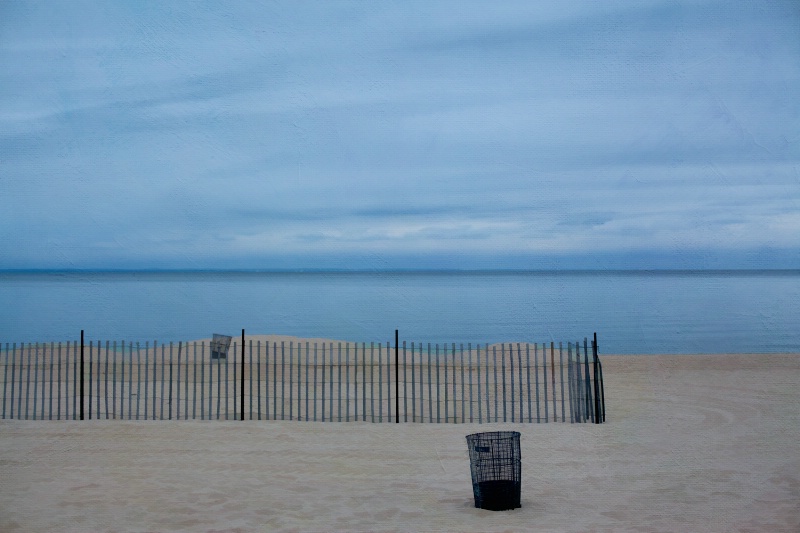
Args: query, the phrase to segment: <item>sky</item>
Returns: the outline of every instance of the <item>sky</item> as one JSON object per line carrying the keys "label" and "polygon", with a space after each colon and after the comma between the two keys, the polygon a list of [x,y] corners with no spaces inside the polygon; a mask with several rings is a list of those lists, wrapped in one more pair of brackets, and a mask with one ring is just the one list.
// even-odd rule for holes
{"label": "sky", "polygon": [[568,2],[370,1],[176,2],[0,2],[0,215],[0,269],[342,269],[800,268],[800,4],[796,1],[572,1]]}

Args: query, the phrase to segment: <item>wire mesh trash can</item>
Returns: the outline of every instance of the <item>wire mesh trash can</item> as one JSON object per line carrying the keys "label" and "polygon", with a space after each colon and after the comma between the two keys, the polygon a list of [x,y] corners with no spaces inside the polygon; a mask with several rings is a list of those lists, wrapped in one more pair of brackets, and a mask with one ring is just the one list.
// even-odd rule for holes
{"label": "wire mesh trash can", "polygon": [[520,507],[521,472],[520,433],[513,431],[499,431],[470,434],[466,437],[469,452],[475,507],[495,511],[515,509]]}

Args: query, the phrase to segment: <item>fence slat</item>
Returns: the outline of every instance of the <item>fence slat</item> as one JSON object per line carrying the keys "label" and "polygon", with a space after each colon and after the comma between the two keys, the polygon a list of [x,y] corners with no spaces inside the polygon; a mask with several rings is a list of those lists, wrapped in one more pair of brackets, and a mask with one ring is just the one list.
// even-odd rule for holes
{"label": "fence slat", "polygon": [[[424,376],[423,372],[424,360],[424,353],[423,344],[419,342],[419,413],[419,422],[424,423],[425,419],[424,414],[425,410],[424,395]],[[413,358],[413,348],[414,344],[412,342],[412,360]],[[412,388],[414,382],[412,380]],[[412,390],[412,395],[414,394]]]}
{"label": "fence slat", "polygon": [[[189,343],[186,343],[186,369],[183,374],[183,396],[186,403],[183,409],[183,420],[189,420]],[[179,341],[178,346],[178,406],[179,410],[177,414],[178,421],[181,419],[180,409],[181,399],[180,401],[181,387],[181,344]]]}
{"label": "fence slat", "polygon": [[593,420],[594,417],[591,384],[591,380],[589,370],[588,353],[587,338],[584,338],[584,366],[585,386],[586,406],[587,420]]}
{"label": "fence slat", "polygon": [[9,344],[10,343],[6,342],[5,349],[5,360],[6,362],[4,368],[4,377],[3,384],[4,382],[3,395],[3,405],[2,418],[6,420],[6,413],[8,389],[8,379],[9,357]]}
{"label": "fence slat", "polygon": [[310,402],[309,377],[310,350],[310,343],[306,341],[305,346],[305,389],[306,393],[305,402],[305,422],[310,420],[309,412]]}
{"label": "fence slat", "polygon": [[429,415],[428,422],[431,423],[433,422],[433,414],[432,410],[433,404],[433,394],[432,390],[433,382],[431,372],[432,374],[432,364],[431,345],[429,342],[427,346],[428,364],[428,407]]}
{"label": "fence slat", "polygon": [[[106,419],[116,419],[115,393],[116,389],[116,349],[116,341],[106,341],[106,346],[105,350],[106,356],[105,367],[104,390],[104,402],[106,414]],[[113,358],[109,361],[109,354],[113,354]]]}
{"label": "fence slat", "polygon": [[369,346],[369,402],[370,420],[375,423],[375,343],[370,341]]}
{"label": "fence slat", "polygon": [[[40,421],[45,419],[46,393],[46,385],[47,381],[46,377],[47,363],[47,344],[43,342],[42,349],[42,383],[41,402]],[[52,380],[49,381],[52,383]]]}
{"label": "fence slat", "polygon": [[54,356],[54,344],[55,343],[51,342],[50,347],[50,354],[49,377],[49,399],[48,416],[48,420],[53,420],[53,378]]}
{"label": "fence slat", "polygon": [[435,346],[436,377],[436,424],[441,422],[440,414],[441,398],[441,393],[440,366],[439,345],[438,342]]}
{"label": "fence slat", "polygon": [[[48,381],[47,378],[47,345],[45,342],[42,347],[43,351],[42,356],[42,385],[41,408],[41,415],[40,419],[44,420],[45,418],[47,394],[47,390],[46,385]],[[52,374],[49,380],[50,388],[50,392],[49,396],[52,400]],[[50,352],[51,360],[50,368],[52,372],[52,348]],[[53,344],[51,341],[51,348]],[[51,416],[48,418],[52,419]]]}
{"label": "fence slat", "polygon": [[561,403],[562,423],[566,421],[565,408],[564,383],[564,369],[563,350],[563,346],[562,342],[559,342],[559,362],[561,386],[560,390],[561,398]]}
{"label": "fence slat", "polygon": [[163,342],[161,345],[161,382],[160,398],[159,419],[164,421],[164,410],[165,388],[165,346]]}
{"label": "fence slat", "polygon": [[[273,409],[272,416],[272,420],[277,419],[277,342],[273,341],[272,346],[273,351],[272,356],[272,377],[273,381],[272,392],[273,400],[272,405]],[[269,343],[267,343],[266,354],[267,352],[267,360],[265,363],[267,373],[265,379],[265,385],[266,389],[265,393],[266,399],[266,418],[270,420],[269,409]]]}
{"label": "fence slat", "polygon": [[325,405],[326,397],[325,393],[326,381],[326,349],[326,343],[322,342],[321,365],[321,421],[325,422]]}
{"label": "fence slat", "polygon": [[329,392],[328,398],[329,404],[329,420],[334,422],[334,344],[331,342],[328,347],[329,363],[329,374],[328,378]]}
{"label": "fence slat", "polygon": [[250,338],[249,349],[249,365],[250,369],[249,376],[249,406],[250,414],[249,419],[253,420],[254,416],[253,413],[253,403],[254,399],[253,388],[253,374],[252,370],[254,366],[253,363],[253,342]]}
{"label": "fence slat", "polygon": [[[225,400],[224,419],[227,420],[229,419],[229,385],[230,381],[229,376],[229,358],[226,352],[225,363],[225,376],[224,380]],[[235,340],[233,343],[233,354],[237,354],[237,344]],[[234,380],[234,387],[235,385],[235,378]],[[217,416],[220,418],[220,415]],[[234,358],[235,361],[235,355]]]}
{"label": "fence slat", "polygon": [[[392,347],[391,343],[387,341],[386,344],[386,409],[387,415],[386,422],[392,422],[392,367],[395,366],[391,364],[392,354]],[[378,369],[379,373],[380,369]]]}
{"label": "fence slat", "polygon": [[[136,420],[139,420],[140,411],[141,385],[141,355],[140,344],[138,341],[136,346],[137,358],[137,374],[136,413]],[[147,389],[147,387],[144,388]]]}
{"label": "fence slat", "polygon": [[[16,343],[13,343],[11,347],[10,357],[11,365],[11,379],[10,383],[11,385],[10,394],[8,394],[9,411],[8,418],[14,419],[14,399],[16,375]],[[6,342],[6,372],[8,369],[9,353],[8,344]],[[4,419],[5,417],[5,403],[6,395],[4,392]],[[6,381],[6,387],[8,387],[8,382]]]}
{"label": "fence slat", "polygon": [[481,359],[480,355],[481,351],[481,347],[479,343],[476,346],[477,374],[477,396],[478,418],[478,423],[481,424],[483,423],[482,416],[482,397],[483,399],[481,388]]}
{"label": "fence slat", "polygon": [[[168,419],[171,420],[173,419],[173,401],[172,403],[173,393],[173,344],[174,343],[170,342],[169,353],[169,376],[168,399]],[[179,417],[179,386],[180,382],[178,377],[178,419]],[[180,363],[178,360],[178,366]],[[178,371],[179,373],[179,366]]]}
{"label": "fence slat", "polygon": [[[70,351],[75,349],[71,341],[67,341],[64,357],[64,384],[65,388],[64,411],[64,420],[70,420]],[[77,381],[73,378],[71,382],[74,389]],[[73,401],[73,414],[74,412],[74,391],[73,389],[72,397]],[[13,394],[12,396],[12,402],[13,400]]]}
{"label": "fence slat", "polygon": [[575,409],[575,394],[574,385],[575,381],[574,376],[574,366],[572,350],[572,345],[571,341],[568,345],[568,371],[569,393],[570,403],[569,401],[570,409],[570,418],[573,423],[577,421]]}
{"label": "fence slat", "polygon": [[576,342],[577,363],[577,367],[579,371],[579,383],[578,381],[581,416],[583,422],[588,421],[588,415],[586,401],[587,403],[585,380],[583,361],[580,354],[580,341]]}
{"label": "fence slat", "polygon": [[469,419],[470,423],[474,423],[473,408],[473,364],[472,347],[471,343],[468,343],[468,352],[469,370],[468,374],[469,378]]}
{"label": "fence slat", "polygon": [[[423,344],[419,342],[419,408],[420,412],[419,419],[420,424],[424,422],[424,397],[423,374]],[[412,341],[412,373],[413,375],[414,359],[414,344]],[[416,379],[412,379],[412,397],[415,396],[415,385]],[[416,400],[414,403],[413,412],[416,421]]]}
{"label": "fence slat", "polygon": [[298,421],[302,420],[302,412],[301,414],[302,402],[301,388],[302,382],[302,352],[301,343],[298,342],[297,349],[297,419]]}
{"label": "fence slat", "polygon": [[[223,369],[222,364],[222,357],[219,357],[216,359],[217,363],[216,373],[217,377],[217,396],[216,411],[215,418],[220,421],[222,414],[222,397],[223,393],[222,378]],[[226,401],[227,399],[227,374],[226,376],[225,388],[226,394]],[[225,361],[227,366],[227,355],[226,353]]]}
{"label": "fence slat", "polygon": [[62,344],[60,341],[58,344],[58,378],[57,391],[58,395],[57,404],[57,420],[61,420],[61,396],[62,358]]}
{"label": "fence slat", "polygon": [[208,361],[208,404],[207,419],[210,420],[214,418],[213,415],[213,360],[211,359],[211,355],[214,351],[210,345],[209,348],[209,359],[207,360],[205,356],[205,343],[203,343],[201,349],[202,354],[201,363],[201,368],[205,368],[206,361]]}
{"label": "fence slat", "polygon": [[104,386],[104,403],[105,407],[106,419],[110,418],[108,381],[109,377],[109,354],[110,342],[106,340],[105,359]]}
{"label": "fence slat", "polygon": [[286,384],[285,375],[285,345],[284,341],[281,341],[281,420],[285,420],[285,382]]}
{"label": "fence slat", "polygon": [[[204,361],[204,343],[201,343],[200,371],[201,375],[199,383],[200,393],[200,419],[204,420],[204,408],[205,402],[204,393],[205,389],[204,384],[205,377],[203,361]],[[196,341],[193,345],[193,373],[195,378],[195,382],[193,385],[193,419],[196,419],[197,389],[198,381],[196,380],[197,372],[197,344]]]}
{"label": "fence slat", "polygon": [[[515,423],[514,408],[515,399],[514,388],[514,372],[513,349],[511,344],[509,344],[509,358],[510,380],[511,416],[511,421]],[[506,421],[505,412],[505,380],[504,383],[504,421]],[[505,365],[503,373],[505,379]],[[505,362],[505,355],[503,359]]]}
{"label": "fence slat", "polygon": [[[143,398],[144,406],[144,419],[148,419],[148,414],[151,410],[148,400],[150,387],[149,386],[150,367],[149,354],[149,341],[146,341],[145,352],[145,360],[144,365],[145,369],[144,380],[144,394]],[[151,418],[155,420],[155,409],[153,406]],[[137,396],[137,420],[138,418],[138,402],[139,398]],[[155,375],[156,370],[155,363],[152,369]],[[155,383],[156,379],[154,374],[153,377],[153,383]],[[155,390],[153,393],[153,398],[155,398]],[[139,376],[137,372],[137,382]],[[138,350],[138,344],[137,346],[137,352]]]}
{"label": "fence slat", "polygon": [[39,345],[38,341],[35,345],[34,359],[35,361],[34,365],[33,378],[34,382],[33,399],[33,406],[32,419],[35,420],[37,419],[37,412],[36,414],[37,407],[39,375]]}
{"label": "fence slat", "polygon": [[[407,368],[407,362],[406,341],[403,341],[402,347],[403,353],[403,404],[404,422],[408,422],[408,390],[407,383],[408,379]],[[399,394],[399,391],[396,392]]]}
{"label": "fence slat", "polygon": [[[89,372],[89,378],[87,392],[88,390],[88,419],[91,420],[92,418],[92,387],[93,369],[92,365],[93,357],[93,346],[92,341],[90,341],[89,348],[88,366]],[[83,397],[81,400],[83,404]]]}
{"label": "fence slat", "polygon": [[486,422],[491,424],[490,397],[490,373],[489,344],[487,343],[484,350],[486,362],[485,382],[486,416]]}
{"label": "fence slat", "polygon": [[526,343],[526,372],[528,407],[528,419],[529,423],[532,423],[532,401],[531,392],[530,369],[530,347],[529,343]]}
{"label": "fence slat", "polygon": [[557,422],[558,421],[558,417],[556,401],[556,379],[554,362],[555,360],[554,343],[552,340],[550,344],[551,366],[551,381],[552,389],[553,409],[554,421]]}
{"label": "fence slat", "polygon": [[[158,344],[156,340],[154,340],[153,348],[152,352],[153,356],[153,370],[152,393],[152,420],[159,420],[163,419],[163,408],[160,414],[157,415],[159,398],[157,393],[158,381]],[[164,346],[162,342],[161,348],[162,352],[162,370],[161,382],[163,385],[163,356]]]}
{"label": "fence slat", "polygon": [[523,360],[522,349],[521,343],[517,343],[517,361],[518,367],[519,401],[519,421],[524,424],[525,420],[525,381],[524,376],[525,368],[525,364]]}
{"label": "fence slat", "polygon": [[[212,372],[213,366],[211,360],[206,359],[206,342],[201,343],[200,363],[201,375],[200,385],[201,393],[200,391],[201,400],[200,405],[201,415],[201,419],[206,419],[210,420],[212,417],[212,401],[213,381]],[[208,361],[208,384],[207,388],[208,392],[208,398],[207,403],[205,397],[206,391],[205,370],[207,360]],[[213,351],[209,345],[209,357]]]}
{"label": "fence slat", "polygon": [[[23,419],[21,414],[22,400],[22,372],[24,361],[24,357],[25,343],[21,343],[20,373],[20,394],[18,406],[18,419]],[[30,364],[26,365],[27,375],[25,395],[25,419],[28,419],[28,405],[29,407],[28,391],[30,387]],[[28,361],[30,361],[30,343],[28,343]]]}
{"label": "fence slat", "polygon": [[[443,347],[444,371],[444,400],[445,422],[449,421],[448,420],[448,385],[447,350],[447,346],[446,343]],[[438,343],[436,347],[437,365],[437,370],[440,358],[438,347]],[[437,376],[437,395],[439,392],[439,386],[438,373]],[[437,409],[437,422],[439,422],[439,414]]]}
{"label": "fence slat", "polygon": [[[359,418],[359,363],[358,354],[359,350],[358,344],[356,341],[353,345],[353,385],[354,395],[353,412],[354,410],[353,420],[358,422]],[[362,342],[361,358],[362,380],[360,384],[362,391],[361,399],[360,399],[362,408],[361,415],[362,420],[365,420],[365,382],[365,367],[366,363],[365,346]]]}
{"label": "fence slat", "polygon": [[451,343],[452,369],[452,378],[453,382],[452,389],[453,413],[453,423],[457,422],[458,411],[457,392],[457,384],[456,361],[456,347],[455,343]]}
{"label": "fence slat", "polygon": [[[261,343],[260,339],[257,343],[257,401],[257,419],[262,421],[262,407],[261,384],[261,361],[262,359]],[[268,353],[268,342],[267,344],[267,355]]]}
{"label": "fence slat", "polygon": [[[366,343],[362,342],[361,350],[362,360],[362,422],[367,420],[367,366]],[[372,381],[370,378],[370,383]]]}
{"label": "fence slat", "polygon": [[346,408],[345,421],[350,422],[350,344],[348,341],[345,345],[345,369],[346,389],[345,402]]}
{"label": "fence slat", "polygon": [[383,423],[383,374],[381,370],[382,358],[382,343],[378,343],[378,364],[377,368],[378,378],[378,419],[379,423]]}
{"label": "fence slat", "polygon": [[[38,356],[39,346],[36,342],[34,354],[35,361],[33,375],[33,379],[34,383],[33,388],[33,404],[32,419],[36,419],[37,392],[38,382],[37,376],[38,370]],[[30,361],[31,361],[30,354],[30,342],[29,345],[28,372],[28,390],[26,390],[26,420],[29,416],[28,405],[28,395],[30,388],[30,370],[31,366]],[[91,412],[90,417],[91,419]]]}
{"label": "fence slat", "polygon": [[[120,418],[124,420],[125,392],[125,366],[126,362],[125,351],[125,342],[122,340],[122,352],[121,371],[120,394]],[[129,381],[128,386],[128,419],[130,419],[131,407],[131,399],[132,359],[132,344],[129,340],[129,346],[127,359],[128,367],[128,379]]]}
{"label": "fence slat", "polygon": [[337,401],[337,421],[342,422],[342,358],[341,341],[337,345],[337,392],[338,396]]}
{"label": "fence slat", "polygon": [[97,362],[96,385],[96,408],[97,419],[101,419],[101,381],[100,377],[101,371],[101,341],[97,341]]}
{"label": "fence slat", "polygon": [[120,405],[118,408],[117,399],[117,368],[118,358],[122,357],[122,368],[124,368],[124,341],[120,344],[122,344],[119,357],[117,353],[117,341],[113,341],[112,345],[115,354],[113,364],[112,397],[111,405],[112,413],[112,418],[115,419],[121,418],[123,409],[121,405],[122,401],[121,397],[122,393],[121,390],[124,385],[124,372],[120,377]]}
{"label": "fence slat", "polygon": [[534,369],[535,387],[536,403],[537,423],[540,423],[541,419],[540,412],[540,392],[539,385],[538,344],[534,343]]}
{"label": "fence slat", "polygon": [[[578,372],[577,355],[573,353],[570,366],[572,373],[572,389],[574,396],[573,400],[575,421],[581,423],[580,412],[580,401],[579,390],[577,385],[579,380]],[[572,347],[577,349],[578,348],[571,343]]]}
{"label": "fence slat", "polygon": [[497,372],[497,355],[496,346],[492,346],[493,360],[494,384],[495,415],[494,419],[495,423],[499,421],[499,399],[498,395],[499,391]]}
{"label": "fence slat", "polygon": [[461,380],[461,422],[462,424],[466,422],[466,407],[465,403],[466,395],[466,390],[464,367],[464,350],[463,343],[461,343],[459,348],[460,350]]}
{"label": "fence slat", "polygon": [[318,346],[316,342],[314,344],[314,362],[313,381],[314,387],[313,392],[314,396],[313,409],[313,419],[316,423],[317,419],[317,411],[318,391],[317,387],[318,377]]}
{"label": "fence slat", "polygon": [[[70,341],[67,341],[63,362],[61,359],[61,352],[59,352],[59,357],[60,361],[59,366],[59,385],[61,382],[61,377],[62,363],[64,370],[64,419],[69,421],[69,382],[70,384],[69,375],[69,353],[71,345]],[[61,396],[59,393],[59,421],[61,418]],[[12,396],[12,402],[13,400],[13,394]]]}
{"label": "fence slat", "polygon": [[[11,385],[10,408],[10,418],[14,420],[14,407],[16,376],[16,343],[13,343],[12,348],[12,374]],[[17,404],[18,413],[16,418],[20,420],[20,409],[21,399]],[[22,389],[21,379],[22,373],[22,368],[20,364],[20,392]],[[22,363],[22,358],[20,358],[20,363]],[[24,345],[21,349],[24,349]]]}
{"label": "fence slat", "polygon": [[289,363],[289,420],[293,420],[293,406],[294,402],[293,391],[293,382],[292,378],[293,374],[294,348],[294,341],[290,342],[289,351],[290,356]]}
{"label": "fence slat", "polygon": [[[215,417],[214,404],[214,386],[215,380],[214,375],[215,369],[217,376],[217,401],[219,402],[221,398],[220,389],[221,360],[218,356],[216,359],[212,359],[213,347],[209,344],[209,357],[208,361],[209,373],[209,386],[208,409],[208,419],[211,420],[218,418],[219,406],[217,408],[217,414]],[[204,356],[204,363],[206,360]]]}

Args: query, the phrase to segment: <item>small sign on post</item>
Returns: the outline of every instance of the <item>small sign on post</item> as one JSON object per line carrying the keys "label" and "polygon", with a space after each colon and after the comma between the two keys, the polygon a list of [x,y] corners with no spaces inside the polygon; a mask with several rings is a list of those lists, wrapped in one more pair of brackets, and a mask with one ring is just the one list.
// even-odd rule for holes
{"label": "small sign on post", "polygon": [[232,338],[233,337],[219,334],[213,334],[213,336],[210,347],[211,359],[227,359],[227,353],[231,343]]}

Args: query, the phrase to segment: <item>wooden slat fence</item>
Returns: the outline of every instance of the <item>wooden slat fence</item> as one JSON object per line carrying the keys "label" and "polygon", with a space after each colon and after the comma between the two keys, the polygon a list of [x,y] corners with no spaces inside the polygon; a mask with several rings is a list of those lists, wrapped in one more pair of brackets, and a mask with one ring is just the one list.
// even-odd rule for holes
{"label": "wooden slat fence", "polygon": [[397,421],[421,423],[489,423],[604,422],[605,414],[602,368],[593,345],[584,339],[583,343],[506,344],[484,345],[402,343],[397,349],[389,343],[246,342],[242,366],[242,345],[234,342],[226,358],[210,359],[210,345],[204,342],[180,343],[89,342],[83,346],[84,362],[81,374],[81,346],[79,342],[0,344],[0,373],[3,384],[0,406],[2,419],[71,420],[85,419],[166,420],[279,420],[393,423]]}

